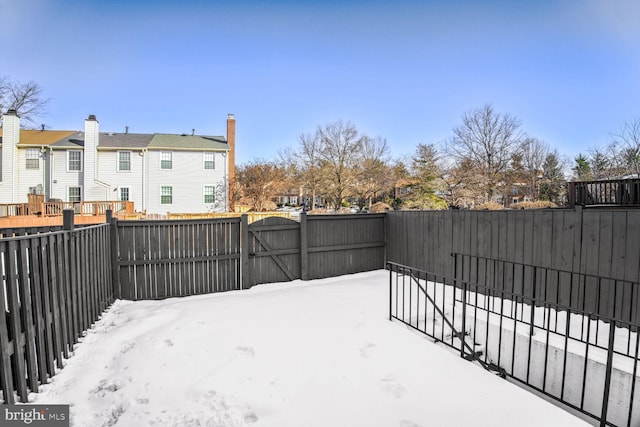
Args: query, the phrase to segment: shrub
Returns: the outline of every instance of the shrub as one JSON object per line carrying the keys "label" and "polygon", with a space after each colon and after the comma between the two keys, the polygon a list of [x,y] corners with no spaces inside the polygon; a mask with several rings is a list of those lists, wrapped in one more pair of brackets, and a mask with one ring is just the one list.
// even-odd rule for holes
{"label": "shrub", "polygon": [[474,210],[501,210],[505,209],[503,205],[495,202],[487,202],[482,204],[475,207],[474,206]]}
{"label": "shrub", "polygon": [[512,209],[533,209],[554,208],[558,206],[550,201],[524,201],[526,202],[521,202],[513,204],[509,207]]}

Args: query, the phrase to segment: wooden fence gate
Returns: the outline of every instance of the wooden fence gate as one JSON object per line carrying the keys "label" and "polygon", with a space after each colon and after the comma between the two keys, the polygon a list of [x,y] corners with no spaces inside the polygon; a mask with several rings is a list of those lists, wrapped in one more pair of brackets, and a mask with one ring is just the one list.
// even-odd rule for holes
{"label": "wooden fence gate", "polygon": [[257,284],[289,281],[301,278],[301,227],[299,222],[285,218],[269,217],[248,225],[243,223],[243,233],[245,233],[243,240],[247,246],[243,253],[243,288],[249,288]]}

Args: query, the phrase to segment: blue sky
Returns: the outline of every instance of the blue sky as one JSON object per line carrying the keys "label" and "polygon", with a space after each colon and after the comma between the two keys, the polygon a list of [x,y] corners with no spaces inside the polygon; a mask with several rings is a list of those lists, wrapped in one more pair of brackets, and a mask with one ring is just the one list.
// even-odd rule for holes
{"label": "blue sky", "polygon": [[96,114],[103,131],[145,133],[162,132],[225,135],[227,113],[234,113],[237,121],[237,163],[274,158],[279,150],[297,146],[299,134],[313,132],[316,127],[340,119],[353,122],[365,134],[386,138],[395,158],[412,153],[418,143],[438,143],[450,137],[464,112],[490,102],[496,111],[520,118],[523,130],[570,157],[607,142],[624,122],[640,117],[640,0],[438,1],[185,1],[0,0],[0,75],[16,81],[37,81],[51,100],[47,115],[38,120],[52,129],[81,129],[88,114]]}

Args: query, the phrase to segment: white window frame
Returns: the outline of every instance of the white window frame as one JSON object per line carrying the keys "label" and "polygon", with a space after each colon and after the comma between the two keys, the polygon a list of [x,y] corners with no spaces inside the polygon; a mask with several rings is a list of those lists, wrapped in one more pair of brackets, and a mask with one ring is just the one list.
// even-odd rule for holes
{"label": "white window frame", "polygon": [[[118,200],[121,201],[130,201],[131,199],[131,192],[130,187],[119,187],[118,192]],[[123,190],[126,190],[127,192],[127,199],[125,200],[122,199],[122,194]]]}
{"label": "white window frame", "polygon": [[25,169],[30,170],[40,170],[40,162],[41,154],[40,149],[36,148],[26,148],[25,155]]}
{"label": "white window frame", "polygon": [[[74,203],[81,202],[82,200],[82,186],[67,186],[66,197],[67,195],[67,201],[70,203]],[[78,196],[79,200],[73,200],[71,199],[71,195],[70,193],[71,189],[75,189],[77,188],[79,192]]]}
{"label": "white window frame", "polygon": [[[132,168],[132,160],[133,156],[131,151],[117,151],[117,171],[120,172],[131,172]],[[129,167],[130,168],[126,169],[121,168],[122,165],[121,160],[121,154],[126,154],[124,153],[128,153],[129,157],[128,162]]]}
{"label": "white window frame", "polygon": [[[82,172],[83,170],[83,152],[80,150],[67,150],[67,172]],[[79,169],[71,169],[71,158],[71,153],[79,153]]]}
{"label": "white window frame", "polygon": [[[204,152],[203,155],[203,169],[206,170],[215,170],[215,152]],[[211,167],[207,167],[207,162],[211,163]],[[212,158],[208,159],[209,155]]]}
{"label": "white window frame", "polygon": [[[172,157],[173,159],[172,152],[170,151],[161,151],[160,154],[160,169],[165,170],[169,170],[173,169],[173,162]],[[169,167],[162,167],[164,166],[164,162],[168,162]],[[164,158],[167,157],[169,158]]]}
{"label": "white window frame", "polygon": [[[215,204],[215,185],[204,185],[203,188],[203,204],[208,205],[209,205]],[[207,201],[207,196],[212,196],[212,201],[208,202]],[[211,193],[208,193],[207,189],[211,189]]]}
{"label": "white window frame", "polygon": [[[160,204],[163,205],[169,205],[173,204],[173,187],[171,186],[161,186],[160,189]],[[163,202],[163,196],[167,196],[171,197],[170,202],[166,203],[167,202]],[[163,194],[164,190],[165,189],[169,188],[169,194]]]}

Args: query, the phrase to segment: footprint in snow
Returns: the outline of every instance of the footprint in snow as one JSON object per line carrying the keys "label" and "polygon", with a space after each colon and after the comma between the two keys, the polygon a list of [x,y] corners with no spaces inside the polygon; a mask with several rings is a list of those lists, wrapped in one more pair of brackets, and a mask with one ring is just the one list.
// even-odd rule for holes
{"label": "footprint in snow", "polygon": [[360,354],[363,359],[367,359],[371,356],[372,350],[376,345],[373,343],[368,343],[361,347],[360,350]]}
{"label": "footprint in snow", "polygon": [[132,341],[125,344],[121,347],[119,353],[120,355],[124,354],[128,352],[135,347],[135,342]]}
{"label": "footprint in snow", "polygon": [[241,354],[247,356],[251,358],[255,357],[255,350],[251,347],[243,346],[239,346],[235,348]]}
{"label": "footprint in snow", "polygon": [[400,384],[396,381],[395,376],[391,375],[387,375],[387,376],[379,381],[382,390],[386,392],[399,399],[403,397],[406,393],[406,389]]}

